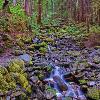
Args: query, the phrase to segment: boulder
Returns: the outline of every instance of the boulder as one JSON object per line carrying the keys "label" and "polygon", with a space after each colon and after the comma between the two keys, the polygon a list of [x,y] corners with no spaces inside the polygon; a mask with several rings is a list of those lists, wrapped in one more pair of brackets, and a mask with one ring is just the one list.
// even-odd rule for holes
{"label": "boulder", "polygon": [[51,100],[56,96],[51,92],[47,91],[46,90],[45,97],[46,95],[46,99]]}
{"label": "boulder", "polygon": [[59,76],[54,76],[53,78],[55,82],[56,82],[58,87],[60,90],[61,91],[67,91],[68,89],[68,87],[67,86]]}
{"label": "boulder", "polygon": [[28,63],[30,63],[30,62],[32,59],[30,55],[28,54],[22,54],[24,55],[20,55],[19,58],[20,59]]}
{"label": "boulder", "polygon": [[30,77],[30,80],[34,83],[36,83],[38,81],[38,77],[34,76]]}

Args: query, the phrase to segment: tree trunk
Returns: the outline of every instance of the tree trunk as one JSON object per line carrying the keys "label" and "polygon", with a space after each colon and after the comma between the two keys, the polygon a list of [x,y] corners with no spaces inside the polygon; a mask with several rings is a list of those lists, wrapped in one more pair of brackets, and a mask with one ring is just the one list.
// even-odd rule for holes
{"label": "tree trunk", "polygon": [[33,15],[32,14],[32,0],[24,0],[24,5],[25,13],[29,16]]}
{"label": "tree trunk", "polygon": [[100,27],[100,8],[98,11],[98,24]]}
{"label": "tree trunk", "polygon": [[38,0],[38,11],[37,20],[37,24],[41,24],[42,22],[41,23],[42,15],[42,0]]}

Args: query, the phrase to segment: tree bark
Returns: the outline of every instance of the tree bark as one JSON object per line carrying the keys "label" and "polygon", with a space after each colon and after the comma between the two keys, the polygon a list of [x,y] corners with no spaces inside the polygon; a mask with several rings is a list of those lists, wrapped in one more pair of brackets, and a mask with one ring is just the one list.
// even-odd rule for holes
{"label": "tree bark", "polygon": [[42,0],[38,0],[38,11],[37,20],[37,24],[41,24],[42,22],[41,23],[42,15]]}

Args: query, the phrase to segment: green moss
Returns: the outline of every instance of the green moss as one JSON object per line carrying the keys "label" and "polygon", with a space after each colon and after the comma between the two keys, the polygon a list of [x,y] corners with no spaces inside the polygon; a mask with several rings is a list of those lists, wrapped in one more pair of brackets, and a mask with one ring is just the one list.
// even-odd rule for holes
{"label": "green moss", "polygon": [[48,92],[52,92],[55,96],[56,94],[56,90],[52,88],[51,87],[46,85],[46,89]]}
{"label": "green moss", "polygon": [[35,44],[31,44],[33,45],[28,46],[28,48],[30,51],[34,51],[35,49]]}
{"label": "green moss", "polygon": [[18,40],[17,44],[20,48],[24,48],[24,42],[20,40]]}
{"label": "green moss", "polygon": [[50,72],[52,71],[52,67],[48,66],[47,67],[47,71]]}
{"label": "green moss", "polygon": [[42,80],[44,79],[44,76],[41,72],[38,76],[39,79]]}
{"label": "green moss", "polygon": [[8,70],[11,72],[16,72],[23,73],[24,66],[24,62],[21,60],[16,59],[12,60],[9,64]]}
{"label": "green moss", "polygon": [[31,86],[30,86],[28,81],[27,78],[27,73],[24,72],[24,66],[25,66],[23,61],[21,60],[16,59],[12,60],[9,64],[9,65],[7,69],[1,66],[0,67],[0,90],[2,93],[6,93],[10,90],[15,90],[17,82],[18,83],[22,86],[22,87],[26,89],[27,92],[31,92]]}
{"label": "green moss", "polygon": [[21,69],[22,67],[22,70],[25,66],[25,64],[23,60],[15,59],[13,61],[12,59],[12,64],[13,62],[20,66]]}
{"label": "green moss", "polygon": [[43,41],[43,42],[38,45],[41,47],[46,47],[47,45],[47,43]]}
{"label": "green moss", "polygon": [[23,71],[19,65],[13,62],[13,64],[12,62],[9,66],[9,69],[7,69],[11,72],[19,72],[19,73],[23,72]]}
{"label": "green moss", "polygon": [[26,40],[24,37],[23,42],[27,44],[28,44],[32,43],[32,38],[28,38],[30,37],[26,38]]}
{"label": "green moss", "polygon": [[42,47],[38,50],[42,53],[45,54],[47,52],[47,48]]}
{"label": "green moss", "polygon": [[2,48],[0,48],[0,53],[3,53],[4,51],[4,49]]}
{"label": "green moss", "polygon": [[93,88],[89,88],[88,91],[88,96],[93,99],[95,100],[99,100],[100,99],[99,94],[100,94],[98,88],[97,90],[94,86]]}
{"label": "green moss", "polygon": [[46,38],[44,41],[49,43],[50,42],[51,43],[55,41],[51,38]]}
{"label": "green moss", "polygon": [[83,84],[87,83],[87,81],[85,80],[79,80],[80,83]]}
{"label": "green moss", "polygon": [[17,73],[17,77],[19,82],[23,88],[26,88],[28,85],[28,81],[24,74]]}
{"label": "green moss", "polygon": [[7,69],[4,67],[0,66],[0,73],[3,74],[3,75],[8,73]]}

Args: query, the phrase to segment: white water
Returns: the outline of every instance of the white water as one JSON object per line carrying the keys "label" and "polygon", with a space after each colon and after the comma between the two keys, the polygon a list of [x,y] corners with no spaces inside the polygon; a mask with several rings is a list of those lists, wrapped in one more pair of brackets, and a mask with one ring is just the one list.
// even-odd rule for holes
{"label": "white water", "polygon": [[[58,92],[56,94],[59,99],[60,97],[60,100],[64,100],[66,98],[64,97],[69,97],[76,98],[76,100],[78,99],[79,100],[86,100],[86,99],[84,95],[80,89],[81,88],[77,85],[78,88],[75,89],[75,87],[76,85],[71,84],[65,81],[64,77],[63,79],[64,74],[68,73],[64,71],[66,70],[65,69],[55,65],[55,63],[54,65],[52,61],[50,64],[52,68],[53,66],[53,71],[51,73],[50,77],[44,80],[48,81],[49,86],[51,86],[50,83],[51,81],[54,85],[54,89]],[[59,77],[61,83],[66,85],[68,89],[69,90],[64,91],[60,91],[58,86],[57,83],[57,78],[55,82],[54,76],[55,78],[55,76],[58,77]],[[51,54],[51,52],[50,45],[49,47],[48,45],[48,49]]]}

